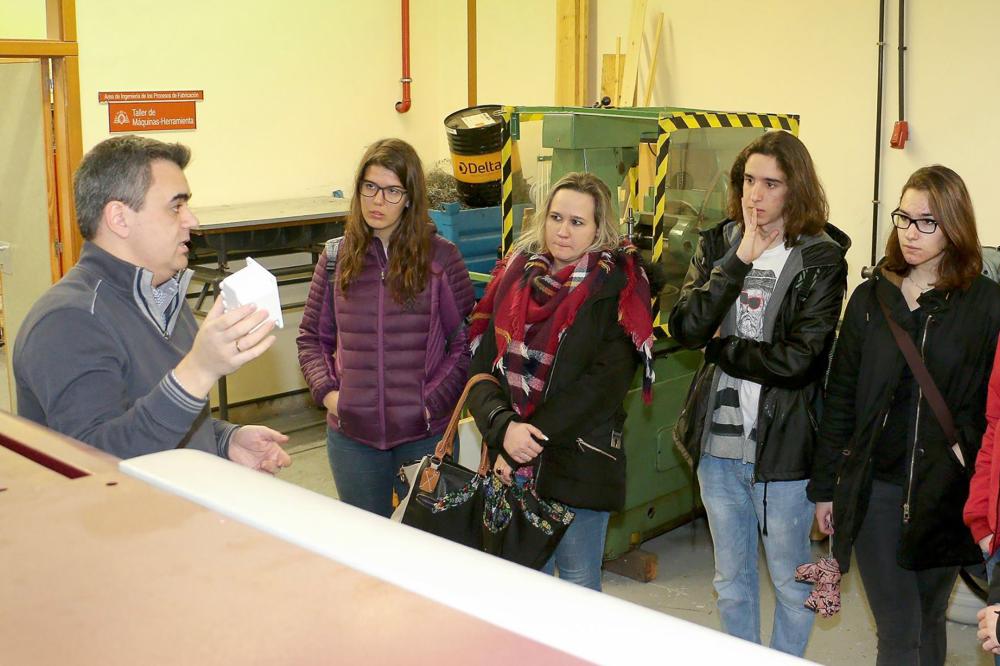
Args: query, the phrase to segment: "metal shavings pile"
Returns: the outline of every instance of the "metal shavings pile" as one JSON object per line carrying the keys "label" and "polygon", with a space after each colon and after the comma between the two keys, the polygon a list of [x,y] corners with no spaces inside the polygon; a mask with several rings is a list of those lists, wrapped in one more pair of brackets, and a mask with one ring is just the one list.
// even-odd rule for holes
{"label": "metal shavings pile", "polygon": [[443,159],[436,162],[425,175],[428,195],[428,204],[430,209],[443,209],[445,203],[460,202],[462,210],[468,208],[467,204],[462,203],[458,193],[456,180],[452,173],[452,166],[450,160]]}

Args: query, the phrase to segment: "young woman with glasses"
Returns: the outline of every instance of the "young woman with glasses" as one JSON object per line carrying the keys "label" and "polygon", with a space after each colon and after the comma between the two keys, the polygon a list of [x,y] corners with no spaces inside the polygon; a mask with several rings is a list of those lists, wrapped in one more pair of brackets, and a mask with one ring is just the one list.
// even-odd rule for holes
{"label": "young woman with glasses", "polygon": [[405,490],[395,476],[401,465],[433,451],[467,378],[469,354],[464,322],[474,303],[473,288],[464,262],[456,246],[438,235],[429,217],[425,182],[420,159],[410,145],[398,139],[383,139],[372,144],[361,159],[343,239],[332,257],[323,252],[315,269],[297,341],[300,366],[315,400],[328,410],[327,450],[340,500],[386,517],[391,514],[394,483],[399,494]]}
{"label": "young woman with glasses", "polygon": [[[987,384],[1000,329],[1000,287],[981,275],[982,260],[972,203],[963,181],[954,171],[940,165],[918,169],[904,185],[886,248],[886,257],[849,299],[829,375],[809,496],[816,502],[816,516],[822,531],[833,535],[833,552],[843,571],[849,568],[852,549],[878,630],[878,664],[944,664],[946,652],[945,610],[960,566],[982,561],[982,552],[963,522],[962,512],[985,424],[984,415]],[[884,311],[912,341],[953,418],[957,441],[950,441],[925,393],[900,351]]]}

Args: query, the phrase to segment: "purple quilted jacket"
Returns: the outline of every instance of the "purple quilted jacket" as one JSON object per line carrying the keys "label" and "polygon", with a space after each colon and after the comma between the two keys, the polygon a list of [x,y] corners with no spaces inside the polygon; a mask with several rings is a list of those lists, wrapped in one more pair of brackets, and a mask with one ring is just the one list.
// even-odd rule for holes
{"label": "purple quilted jacket", "polygon": [[312,394],[319,405],[330,391],[339,390],[338,417],[328,413],[328,424],[349,437],[382,450],[439,433],[444,430],[466,380],[469,363],[468,340],[464,320],[473,307],[474,293],[465,263],[455,245],[435,234],[432,239],[432,260],[429,284],[406,309],[393,299],[381,276],[388,262],[382,243],[374,236],[368,248],[363,271],[344,295],[338,286],[332,299],[326,256],[322,254],[315,269],[297,339],[299,363]]}

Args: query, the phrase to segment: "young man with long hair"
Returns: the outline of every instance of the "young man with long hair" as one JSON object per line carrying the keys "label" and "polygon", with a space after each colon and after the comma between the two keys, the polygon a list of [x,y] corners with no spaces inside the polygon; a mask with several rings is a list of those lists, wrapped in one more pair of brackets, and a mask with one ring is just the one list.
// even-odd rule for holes
{"label": "young man with long hair", "polygon": [[846,288],[848,237],[827,222],[828,204],[807,149],[793,134],[779,131],[766,133],[741,151],[730,172],[729,219],[702,233],[679,299],[669,317],[669,334],[686,348],[704,348],[704,363],[691,386],[687,402],[675,430],[675,441],[696,468],[714,545],[715,586],[723,629],[732,635],[760,643],[760,621],[757,559],[759,532],[777,601],[770,647],[802,656],[811,631],[814,614],[802,606],[811,588],[794,580],[795,567],[812,559],[808,542],[814,507],[806,496],[806,484],[810,476],[823,378]]}

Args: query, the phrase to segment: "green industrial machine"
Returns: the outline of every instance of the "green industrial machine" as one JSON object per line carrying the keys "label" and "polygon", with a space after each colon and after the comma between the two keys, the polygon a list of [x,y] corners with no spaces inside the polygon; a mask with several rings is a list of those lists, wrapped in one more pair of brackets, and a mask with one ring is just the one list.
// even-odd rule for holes
{"label": "green industrial machine", "polygon": [[654,298],[655,374],[653,405],[643,405],[639,377],[625,400],[628,416],[625,426],[628,483],[625,509],[610,519],[604,560],[620,559],[644,541],[688,521],[701,510],[699,495],[689,464],[682,459],[673,443],[672,432],[702,353],[684,350],[671,340],[665,323],[679,292],[700,232],[726,219],[730,167],[741,148],[769,129],[798,132],[797,115],[731,113],[680,108],[605,109],[562,107],[505,107],[502,111],[507,128],[503,152],[502,246],[507,249],[513,241],[510,161],[512,142],[519,139],[523,122],[542,122],[542,148],[551,149],[551,184],[570,171],[588,171],[600,177],[619,198],[613,202],[626,232],[649,260],[662,266],[669,283]]}

